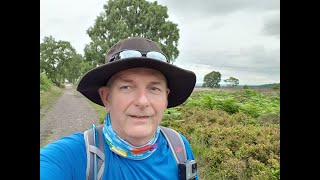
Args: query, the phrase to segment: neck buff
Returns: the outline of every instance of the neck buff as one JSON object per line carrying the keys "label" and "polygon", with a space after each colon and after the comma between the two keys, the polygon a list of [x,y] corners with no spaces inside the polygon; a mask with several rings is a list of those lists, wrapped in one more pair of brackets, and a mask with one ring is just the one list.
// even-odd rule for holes
{"label": "neck buff", "polygon": [[156,149],[158,145],[159,136],[160,130],[159,126],[153,139],[144,145],[140,146],[134,146],[132,145],[128,142],[120,138],[114,131],[111,125],[110,115],[111,114],[107,113],[106,118],[104,122],[104,126],[102,131],[105,139],[111,151],[125,158],[131,159],[134,160],[142,160],[150,156]]}

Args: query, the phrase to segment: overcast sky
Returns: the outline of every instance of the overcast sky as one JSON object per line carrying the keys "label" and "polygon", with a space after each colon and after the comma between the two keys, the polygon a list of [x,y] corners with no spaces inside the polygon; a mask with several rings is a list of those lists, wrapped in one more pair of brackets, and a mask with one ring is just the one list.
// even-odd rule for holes
{"label": "overcast sky", "polygon": [[[222,80],[232,77],[239,79],[240,85],[253,85],[273,83],[280,83],[280,0],[168,0],[159,0],[158,3],[168,7],[169,20],[177,24],[180,31],[179,49],[180,53],[174,64],[180,67],[194,71],[197,76],[197,83],[202,83],[204,76],[212,71],[220,71]],[[40,0],[40,44],[42,41],[43,37],[51,35],[57,40],[69,41],[78,53],[83,54],[83,49],[85,45],[91,41],[85,31],[94,24],[94,20],[103,10],[103,6],[108,1],[96,0]]]}

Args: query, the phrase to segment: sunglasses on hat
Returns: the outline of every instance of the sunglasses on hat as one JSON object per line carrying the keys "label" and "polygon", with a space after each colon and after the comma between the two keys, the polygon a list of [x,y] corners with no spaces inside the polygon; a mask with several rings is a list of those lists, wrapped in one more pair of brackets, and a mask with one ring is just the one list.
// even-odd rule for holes
{"label": "sunglasses on hat", "polygon": [[155,59],[163,62],[167,62],[168,63],[166,56],[162,53],[157,51],[150,51],[144,52],[136,50],[124,50],[117,53],[113,56],[110,58],[109,62],[120,60],[128,58],[139,57],[145,57]]}

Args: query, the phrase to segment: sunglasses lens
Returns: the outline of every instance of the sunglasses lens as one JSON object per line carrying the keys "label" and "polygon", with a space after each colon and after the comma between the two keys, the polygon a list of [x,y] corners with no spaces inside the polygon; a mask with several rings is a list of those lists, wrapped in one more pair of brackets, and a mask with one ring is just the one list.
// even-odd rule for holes
{"label": "sunglasses lens", "polygon": [[167,61],[166,57],[162,54],[158,52],[152,51],[153,52],[148,52],[147,55],[147,57],[159,60],[164,62],[168,62]]}
{"label": "sunglasses lens", "polygon": [[[111,61],[115,60],[119,60],[128,58],[137,57],[143,57],[142,53],[136,50],[125,50],[121,52],[113,59]],[[153,51],[146,53],[146,57],[154,59],[165,62],[167,62],[166,56],[162,54],[162,53],[154,51]]]}
{"label": "sunglasses lens", "polygon": [[119,59],[123,59],[133,57],[141,57],[141,53],[139,51],[131,50],[126,50],[119,53]]}

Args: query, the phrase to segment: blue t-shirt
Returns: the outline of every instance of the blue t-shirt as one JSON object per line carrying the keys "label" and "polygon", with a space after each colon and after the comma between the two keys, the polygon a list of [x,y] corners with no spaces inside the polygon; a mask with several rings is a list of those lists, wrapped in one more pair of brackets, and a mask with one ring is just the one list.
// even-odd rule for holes
{"label": "blue t-shirt", "polygon": [[[122,180],[129,180],[133,179],[140,180],[146,179],[151,180],[161,179],[162,180],[167,179],[174,180],[178,180],[178,167],[171,151],[170,147],[162,133],[159,133],[159,144],[155,152],[147,158],[143,160],[132,160],[124,158],[111,151],[104,140],[105,152],[105,167],[103,179]],[[76,133],[69,136],[64,137],[40,149],[40,179],[45,180],[50,179],[54,180],[67,179],[74,179],[78,180],[86,178],[86,172],[87,160],[85,144],[83,133]],[[193,161],[194,157],[190,145],[184,136],[180,134],[184,142],[186,149],[188,159]],[[198,180],[198,174],[196,178]]]}

